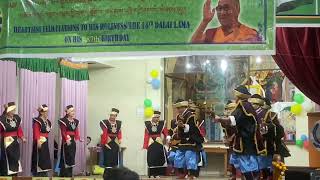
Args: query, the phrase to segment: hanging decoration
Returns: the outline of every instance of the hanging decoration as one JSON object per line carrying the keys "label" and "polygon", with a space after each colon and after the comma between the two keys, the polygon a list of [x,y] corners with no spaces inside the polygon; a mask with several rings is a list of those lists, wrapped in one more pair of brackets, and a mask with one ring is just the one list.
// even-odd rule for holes
{"label": "hanging decoration", "polygon": [[303,103],[305,99],[303,94],[301,93],[295,93],[294,96],[294,101],[298,104],[302,104]]}
{"label": "hanging decoration", "polygon": [[146,107],[144,113],[145,117],[147,118],[151,118],[154,112],[153,108],[151,107]]}
{"label": "hanging decoration", "polygon": [[159,74],[160,73],[156,70],[152,70],[150,73],[150,76],[154,79],[158,78]]}
{"label": "hanging decoration", "polygon": [[301,148],[303,147],[303,141],[301,139],[297,139],[296,141],[296,145]]}
{"label": "hanging decoration", "polygon": [[147,107],[152,107],[152,101],[149,99],[145,99],[144,102],[144,106]]}
{"label": "hanging decoration", "polygon": [[303,109],[301,105],[302,104],[296,104],[292,106],[291,107],[290,109],[292,113],[296,115],[300,115],[302,113]]}
{"label": "hanging decoration", "polygon": [[147,82],[150,83],[153,89],[156,90],[160,89],[161,85],[161,83],[159,77],[159,71],[157,70],[152,70],[151,73],[150,71],[151,81],[149,77]]}
{"label": "hanging decoration", "polygon": [[159,89],[161,84],[159,79],[153,79],[151,82],[152,88],[156,90]]}

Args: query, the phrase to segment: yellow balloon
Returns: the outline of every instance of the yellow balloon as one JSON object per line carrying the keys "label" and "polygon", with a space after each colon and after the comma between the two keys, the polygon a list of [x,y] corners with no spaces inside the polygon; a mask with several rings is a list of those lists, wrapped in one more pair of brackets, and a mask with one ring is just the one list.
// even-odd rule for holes
{"label": "yellow balloon", "polygon": [[292,106],[291,107],[291,112],[296,115],[300,115],[302,113],[303,109],[301,104],[296,104]]}
{"label": "yellow balloon", "polygon": [[148,118],[152,117],[152,116],[154,112],[152,107],[148,107],[146,108],[145,109],[144,114],[146,118]]}
{"label": "yellow balloon", "polygon": [[156,78],[159,76],[159,72],[156,70],[152,70],[150,73],[151,77],[155,79]]}

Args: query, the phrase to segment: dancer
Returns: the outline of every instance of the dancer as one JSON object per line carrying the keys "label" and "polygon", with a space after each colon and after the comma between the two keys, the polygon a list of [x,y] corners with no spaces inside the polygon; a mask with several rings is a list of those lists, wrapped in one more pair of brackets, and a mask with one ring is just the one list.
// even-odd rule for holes
{"label": "dancer", "polygon": [[76,141],[84,142],[82,141],[84,140],[80,140],[79,127],[78,129],[79,124],[79,120],[75,119],[75,110],[73,106],[74,105],[68,105],[65,110],[66,114],[64,117],[59,120],[60,130],[61,130],[62,142],[60,158],[60,166],[61,170],[60,173],[60,177],[72,177],[73,175],[73,168],[75,165],[76,145]]}
{"label": "dancer", "polygon": [[173,175],[175,174],[174,164],[174,160],[176,153],[177,147],[177,143],[175,141],[171,141],[171,137],[172,138],[174,134],[174,130],[176,129],[178,123],[176,119],[178,119],[176,118],[172,120],[171,119],[170,125],[170,129],[168,131],[167,142],[169,144],[168,157],[168,166],[169,164],[171,168],[172,166],[172,169],[170,173]]}
{"label": "dancer", "polygon": [[261,154],[258,158],[259,167],[261,175],[260,175],[262,179],[266,180],[272,178],[271,168],[272,166],[272,160],[274,153],[274,146],[275,130],[275,126],[272,122],[269,117],[270,109],[270,101],[265,102],[267,101],[263,97],[257,94],[255,94],[250,97],[248,101],[251,103],[256,112],[257,118],[257,122],[260,128],[260,132],[263,137],[262,140],[265,145],[266,149],[266,153],[265,154]]}
{"label": "dancer", "polygon": [[197,173],[198,165],[198,158],[197,153],[201,152],[198,148],[197,144],[203,144],[204,140],[197,126],[195,121],[195,117],[191,110],[188,107],[188,101],[179,100],[175,105],[179,114],[177,117],[177,123],[178,121],[177,127],[174,131],[173,140],[178,142],[177,147],[176,153],[174,161],[174,168],[178,169],[179,175],[178,179],[185,178],[184,174],[184,170],[187,169],[187,175],[190,179],[194,179]]}
{"label": "dancer", "polygon": [[235,109],[229,117],[220,117],[216,115],[214,119],[216,123],[217,121],[225,125],[235,126],[237,129],[235,136],[233,150],[235,153],[230,162],[236,165],[234,166],[240,169],[242,174],[245,176],[246,180],[253,180],[259,177],[260,173],[259,172],[258,160],[257,158],[258,154],[261,154],[266,152],[265,148],[262,142],[262,137],[260,133],[256,118],[256,112],[252,106],[247,100],[251,95],[245,86],[241,85],[234,90],[236,98],[237,105]]}
{"label": "dancer", "polygon": [[52,127],[51,123],[48,119],[48,107],[45,103],[38,108],[39,115],[37,116],[39,117],[33,118],[33,144],[32,159],[32,163],[31,168],[33,176],[40,177],[46,177],[48,176],[47,172],[51,170],[52,170],[51,163],[50,153],[49,148],[48,137]]}
{"label": "dancer", "polygon": [[103,151],[103,165],[105,169],[105,173],[108,173],[108,170],[114,167],[118,167],[119,165],[120,146],[122,138],[122,133],[121,128],[122,122],[116,119],[119,113],[119,110],[115,108],[112,108],[111,112],[108,119],[107,119],[100,121],[100,126],[103,132],[101,136],[101,143]]}
{"label": "dancer", "polygon": [[21,126],[21,119],[16,113],[15,115],[16,106],[14,102],[8,102],[4,107],[4,111],[0,117],[0,131],[1,141],[0,174],[2,176],[17,176],[18,173],[22,171],[20,159],[20,146],[19,139],[26,143]]}
{"label": "dancer", "polygon": [[160,121],[160,117],[161,113],[160,111],[155,111],[151,121],[146,121],[145,124],[145,128],[144,143],[143,148],[148,150],[147,151],[147,155],[148,173],[149,179],[150,177],[159,178],[165,175],[165,173],[167,165],[167,154],[164,145],[163,145],[166,140],[167,134],[168,136],[168,131],[166,127],[165,126],[165,121]]}
{"label": "dancer", "polygon": [[[236,180],[236,169],[234,164],[230,162],[230,159],[234,156],[233,147],[234,139],[236,131],[236,127],[234,126],[227,126],[223,124],[221,124],[222,129],[224,133],[224,140],[223,140],[225,144],[229,149],[228,150],[228,162],[229,166],[228,170],[231,174],[231,180]],[[224,114],[226,117],[230,116],[237,104],[232,102],[233,101],[228,101],[225,107]]]}

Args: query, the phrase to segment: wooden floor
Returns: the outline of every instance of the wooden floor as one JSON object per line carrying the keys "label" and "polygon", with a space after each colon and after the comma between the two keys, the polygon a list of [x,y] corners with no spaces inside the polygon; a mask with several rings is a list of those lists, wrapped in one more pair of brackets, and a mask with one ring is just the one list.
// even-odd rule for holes
{"label": "wooden floor", "polygon": [[[203,175],[196,179],[199,180],[228,180],[228,178],[226,178],[220,175]],[[156,179],[158,178],[149,178],[146,176],[141,176],[141,180],[175,180],[178,178],[173,176],[167,177],[163,177]],[[102,176],[95,175],[93,176],[77,176],[77,178],[85,178],[83,179],[87,178],[99,180],[103,180],[102,177]]]}

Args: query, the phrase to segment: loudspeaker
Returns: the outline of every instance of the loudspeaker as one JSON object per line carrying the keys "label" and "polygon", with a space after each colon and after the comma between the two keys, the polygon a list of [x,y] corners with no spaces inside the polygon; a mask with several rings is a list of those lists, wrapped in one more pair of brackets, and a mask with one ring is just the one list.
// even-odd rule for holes
{"label": "loudspeaker", "polygon": [[303,167],[290,167],[289,165],[287,172],[286,170],[285,179],[288,180],[320,180],[320,170],[315,169],[317,168]]}

